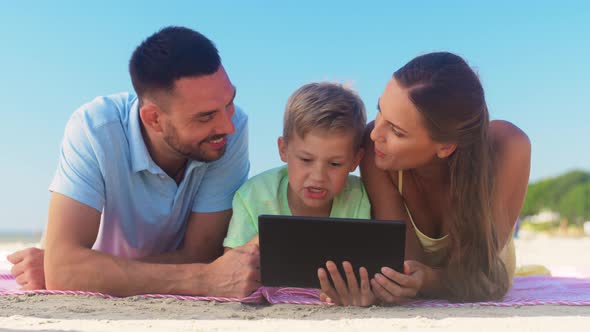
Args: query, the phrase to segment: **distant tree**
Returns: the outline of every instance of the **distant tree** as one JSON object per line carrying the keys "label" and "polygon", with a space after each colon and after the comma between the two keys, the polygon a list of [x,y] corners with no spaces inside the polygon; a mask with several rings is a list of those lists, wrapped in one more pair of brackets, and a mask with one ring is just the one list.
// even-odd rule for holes
{"label": "distant tree", "polygon": [[527,193],[523,207],[521,211],[521,216],[536,214],[545,209],[549,209],[558,212],[571,222],[580,223],[586,220],[590,219],[590,172],[578,170],[574,170],[553,178],[543,179],[529,185]]}
{"label": "distant tree", "polygon": [[562,197],[559,202],[559,211],[561,215],[567,218],[570,223],[581,225],[586,220],[590,220],[590,181],[588,182],[582,183],[575,186]]}

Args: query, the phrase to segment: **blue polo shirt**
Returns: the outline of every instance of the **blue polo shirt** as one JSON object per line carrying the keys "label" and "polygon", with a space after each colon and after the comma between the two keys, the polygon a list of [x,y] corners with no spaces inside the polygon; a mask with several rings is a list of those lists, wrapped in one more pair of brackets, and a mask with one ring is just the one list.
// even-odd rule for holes
{"label": "blue polo shirt", "polygon": [[49,190],[72,198],[101,212],[100,229],[93,249],[118,256],[137,258],[176,250],[184,239],[187,219],[191,212],[215,212],[231,209],[234,192],[245,182],[249,171],[247,117],[237,106],[232,120],[235,126],[235,133],[229,136],[225,154],[219,160],[212,162],[189,161],[184,178],[178,186],[152,159],[143,140],[136,96],[126,93],[121,93],[95,99],[75,110],[66,127],[57,169]]}

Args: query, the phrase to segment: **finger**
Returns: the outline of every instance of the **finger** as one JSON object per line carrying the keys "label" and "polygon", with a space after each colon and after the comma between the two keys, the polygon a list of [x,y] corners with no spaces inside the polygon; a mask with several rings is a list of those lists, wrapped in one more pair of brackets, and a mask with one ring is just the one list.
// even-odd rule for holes
{"label": "finger", "polygon": [[339,305],[341,304],[339,297],[336,293],[329,280],[327,272],[323,268],[319,268],[317,272],[320,285],[322,293],[320,293],[326,296],[322,299],[320,295],[320,299],[325,302],[330,302]]}
{"label": "finger", "polygon": [[329,272],[335,287],[336,291],[338,294],[343,305],[350,305],[348,288],[343,279],[334,262],[329,261],[325,264]]}
{"label": "finger", "polygon": [[390,280],[381,274],[376,274],[375,279],[382,287],[386,289],[386,291],[395,297],[401,298],[402,297],[407,297],[414,298],[417,292],[416,288],[406,287],[402,286]]}
{"label": "finger", "polygon": [[360,280],[360,289],[362,300],[363,305],[365,305],[369,303],[369,302],[373,302],[374,296],[373,292],[371,291],[370,286],[368,275],[368,271],[363,267],[362,266],[359,270]]}
{"label": "finger", "polygon": [[24,285],[28,283],[28,279],[25,275],[24,273],[19,275],[14,279],[20,286]]}
{"label": "finger", "polygon": [[388,278],[398,284],[405,287],[410,287],[415,283],[412,277],[409,275],[404,274],[397,271],[388,267],[382,267],[381,269],[381,273]]}
{"label": "finger", "polygon": [[20,250],[22,251],[18,251],[11,254],[6,257],[9,262],[13,264],[17,264],[23,260],[24,258],[24,250]]}
{"label": "finger", "polygon": [[348,291],[350,295],[353,305],[359,305],[360,295],[360,291],[358,287],[358,283],[352,266],[349,262],[345,261],[342,265],[345,272],[348,288]]}
{"label": "finger", "polygon": [[375,295],[381,302],[390,304],[395,303],[393,295],[388,292],[385,288],[374,279],[370,280],[372,290]]}
{"label": "finger", "polygon": [[323,302],[328,302],[329,298],[327,294],[323,292],[321,292],[320,295],[320,301]]}
{"label": "finger", "polygon": [[22,274],[25,270],[24,264],[20,263],[13,265],[11,269],[11,274],[16,277]]}

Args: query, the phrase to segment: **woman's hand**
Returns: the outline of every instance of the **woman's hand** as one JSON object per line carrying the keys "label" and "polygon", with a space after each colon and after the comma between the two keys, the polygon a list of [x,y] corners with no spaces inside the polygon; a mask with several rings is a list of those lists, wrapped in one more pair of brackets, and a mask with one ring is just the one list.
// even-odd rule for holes
{"label": "woman's hand", "polygon": [[381,273],[377,273],[371,281],[372,291],[381,302],[391,304],[402,304],[410,300],[415,299],[420,291],[423,287],[427,276],[431,268],[417,261],[409,260],[404,262],[404,274],[387,267],[381,268]]}
{"label": "woman's hand", "polygon": [[[377,299],[371,290],[367,270],[363,267],[359,268],[360,278],[360,289],[352,266],[349,262],[343,262],[342,265],[344,269],[346,278],[346,283],[343,279],[334,262],[328,261],[326,264],[327,271],[322,268],[318,269],[318,276],[321,287],[320,299],[323,301],[345,306],[369,306],[375,304]],[[333,287],[328,277],[328,272],[334,283]]]}

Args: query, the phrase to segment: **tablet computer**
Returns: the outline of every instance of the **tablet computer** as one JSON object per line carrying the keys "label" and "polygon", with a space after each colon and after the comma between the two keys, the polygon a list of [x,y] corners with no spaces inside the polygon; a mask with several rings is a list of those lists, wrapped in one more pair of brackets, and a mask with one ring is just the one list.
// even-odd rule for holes
{"label": "tablet computer", "polygon": [[262,285],[276,287],[293,287],[320,288],[317,272],[318,268],[323,267],[328,260],[334,261],[343,274],[342,261],[349,261],[353,267],[358,280],[360,280],[358,269],[362,266],[366,267],[371,278],[385,266],[390,267],[398,271],[403,271],[406,227],[403,221],[390,221],[340,218],[260,215],[258,219],[259,229],[260,263]]}

